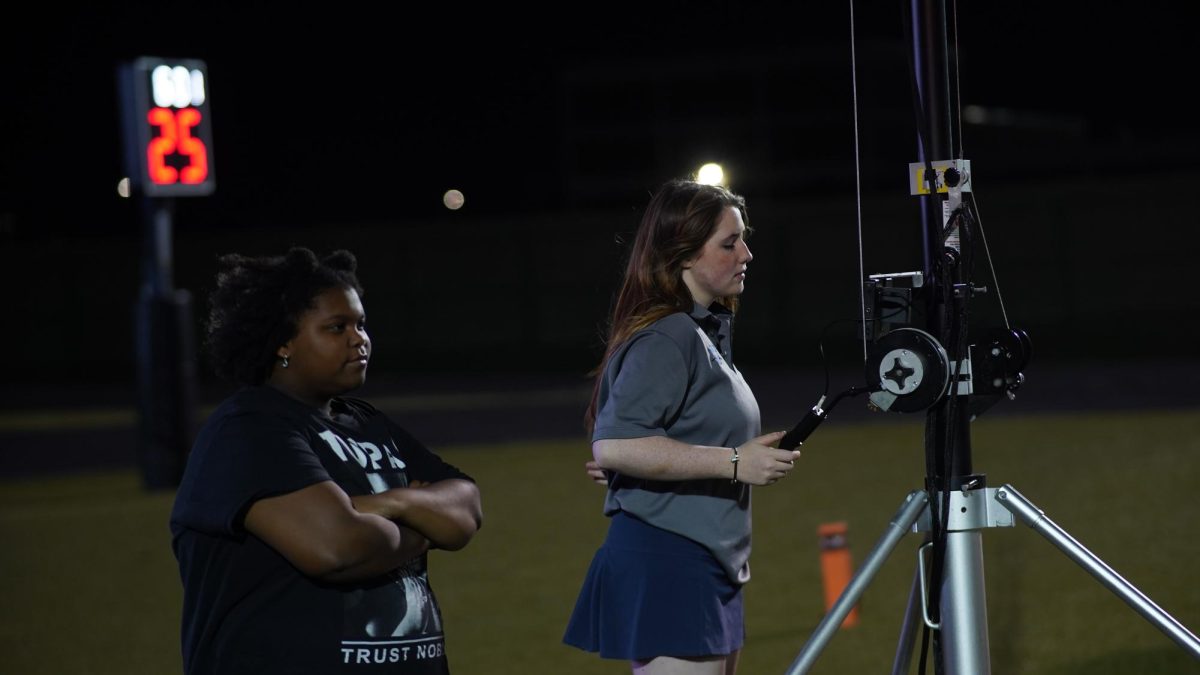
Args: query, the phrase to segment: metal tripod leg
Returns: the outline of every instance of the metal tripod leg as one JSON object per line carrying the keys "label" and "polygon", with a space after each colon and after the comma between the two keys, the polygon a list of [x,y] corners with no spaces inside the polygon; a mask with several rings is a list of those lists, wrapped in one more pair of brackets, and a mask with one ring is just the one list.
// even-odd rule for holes
{"label": "metal tripod leg", "polygon": [[858,572],[854,575],[837,601],[820,623],[787,671],[788,675],[799,675],[807,672],[814,663],[904,534],[909,532],[927,506],[928,498],[924,492],[914,491],[908,495],[904,504],[892,519],[884,533],[866,557]]}
{"label": "metal tripod leg", "polygon": [[916,633],[923,620],[922,601],[922,586],[921,571],[919,566],[915,569],[906,608],[904,619],[898,640],[896,654],[892,670],[892,675],[905,675],[909,672],[913,650],[916,640]]}
{"label": "metal tripod leg", "polygon": [[1009,484],[1005,485],[996,492],[995,498],[998,503],[1021,519],[1024,523],[1046,538],[1061,551],[1091,574],[1102,584],[1187,651],[1195,658],[1200,659],[1200,639],[1078,542]]}

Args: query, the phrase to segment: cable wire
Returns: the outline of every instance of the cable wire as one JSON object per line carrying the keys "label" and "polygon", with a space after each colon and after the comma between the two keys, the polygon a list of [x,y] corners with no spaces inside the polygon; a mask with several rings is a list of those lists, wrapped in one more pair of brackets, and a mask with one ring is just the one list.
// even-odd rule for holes
{"label": "cable wire", "polygon": [[[868,349],[866,331],[865,280],[864,248],[863,242],[860,155],[857,86],[857,72],[854,9],[854,0],[849,0],[850,36],[852,74],[852,96],[855,154],[856,204],[859,269],[858,284],[860,292],[860,306],[863,331],[862,330],[863,359],[865,364],[868,357]],[[828,388],[828,372],[826,390]]]}
{"label": "cable wire", "polygon": [[977,224],[987,259],[989,268],[995,288],[1005,326],[1007,330],[1012,330],[1006,310],[996,272],[987,242],[986,235],[978,208],[977,199],[973,189],[971,195],[969,202],[970,207],[973,212],[974,219]]}
{"label": "cable wire", "polygon": [[960,53],[958,39],[959,30],[957,20],[957,0],[953,0],[952,5],[952,10],[953,14],[952,19],[954,30],[954,60],[955,82],[955,91],[957,102],[958,131],[957,136],[959,148],[959,159],[965,159],[965,154],[963,137],[962,114],[961,87],[960,62]]}

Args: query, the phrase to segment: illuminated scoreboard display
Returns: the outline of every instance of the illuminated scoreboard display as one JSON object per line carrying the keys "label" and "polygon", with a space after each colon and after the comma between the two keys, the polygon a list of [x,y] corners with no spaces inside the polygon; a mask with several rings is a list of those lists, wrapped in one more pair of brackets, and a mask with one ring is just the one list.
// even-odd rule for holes
{"label": "illuminated scoreboard display", "polygon": [[215,190],[209,105],[207,69],[202,61],[191,59],[170,60],[143,56],[120,70],[126,162],[126,169],[134,189],[149,197],[198,196],[211,194]]}

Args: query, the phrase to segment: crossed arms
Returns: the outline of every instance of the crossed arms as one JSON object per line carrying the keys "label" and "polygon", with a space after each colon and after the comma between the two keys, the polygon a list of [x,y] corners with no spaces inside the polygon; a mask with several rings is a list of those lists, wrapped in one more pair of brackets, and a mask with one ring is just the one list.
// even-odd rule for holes
{"label": "crossed arms", "polygon": [[350,497],[332,481],[324,481],[293,492],[255,501],[245,516],[245,528],[280,553],[303,573],[319,580],[337,583],[365,580],[381,575],[424,553],[431,547],[458,550],[467,544],[481,525],[482,515],[479,490],[470,480],[450,479],[428,484],[416,482],[408,487],[392,489],[379,494]]}

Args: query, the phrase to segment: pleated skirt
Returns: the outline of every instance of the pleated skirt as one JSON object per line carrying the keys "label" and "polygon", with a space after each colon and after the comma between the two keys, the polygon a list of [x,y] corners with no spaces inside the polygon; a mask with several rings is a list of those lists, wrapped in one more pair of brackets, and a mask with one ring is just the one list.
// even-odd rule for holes
{"label": "pleated skirt", "polygon": [[644,661],[658,656],[693,657],[724,655],[740,650],[745,638],[741,585],[731,581],[711,553],[697,542],[650,525],[621,511],[614,515],[605,541],[593,558],[563,638],[565,643],[607,658]]}

